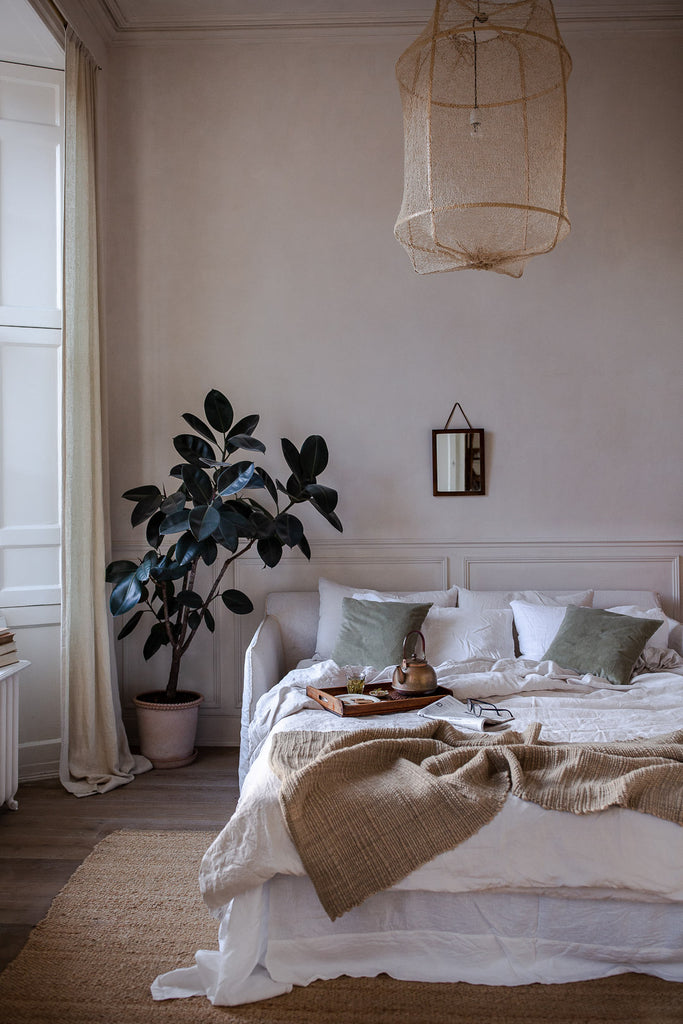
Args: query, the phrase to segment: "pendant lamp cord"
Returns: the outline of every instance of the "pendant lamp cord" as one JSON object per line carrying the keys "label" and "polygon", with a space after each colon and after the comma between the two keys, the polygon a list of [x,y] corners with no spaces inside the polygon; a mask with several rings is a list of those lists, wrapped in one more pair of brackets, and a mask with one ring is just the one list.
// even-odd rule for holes
{"label": "pendant lamp cord", "polygon": [[477,10],[472,22],[473,40],[474,45],[473,50],[474,80],[474,108],[478,110],[478,85],[477,62],[477,46],[476,23],[484,24],[488,19],[487,13],[481,14],[480,9],[480,0],[477,0]]}

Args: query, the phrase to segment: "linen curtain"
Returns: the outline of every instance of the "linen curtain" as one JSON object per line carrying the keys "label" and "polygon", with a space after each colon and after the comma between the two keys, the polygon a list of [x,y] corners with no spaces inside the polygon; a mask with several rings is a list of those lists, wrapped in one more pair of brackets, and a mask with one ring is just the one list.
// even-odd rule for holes
{"label": "linen curtain", "polygon": [[98,287],[98,251],[96,197],[96,64],[73,30],[66,28],[66,61],[64,263],[63,412],[62,437],[63,464],[62,611],[62,738],[60,778],[66,789],[78,796],[102,793],[133,780],[135,774],[152,768],[148,759],[131,754],[123,727],[113,653],[111,617],[106,606],[105,577],[105,521],[102,458],[102,419]]}

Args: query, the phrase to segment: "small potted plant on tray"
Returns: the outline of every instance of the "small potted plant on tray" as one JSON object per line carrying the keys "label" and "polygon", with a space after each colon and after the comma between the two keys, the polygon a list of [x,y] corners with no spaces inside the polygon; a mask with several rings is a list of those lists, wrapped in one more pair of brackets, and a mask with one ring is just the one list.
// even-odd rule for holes
{"label": "small potted plant on tray", "polygon": [[[305,502],[313,506],[336,530],[343,530],[336,512],[337,492],[317,481],[329,461],[326,443],[320,435],[308,436],[299,450],[288,438],[281,439],[282,450],[290,475],[284,484],[239,452],[265,453],[265,445],[253,436],[260,417],[254,413],[235,422],[232,405],[222,392],[211,390],[204,400],[204,419],[187,412],[182,417],[194,431],[173,437],[173,445],[183,461],[171,468],[169,476],[177,483],[166,489],[152,484],[139,486],[125,492],[123,497],[135,503],[130,519],[134,528],[145,524],[147,551],[138,561],[116,560],[107,565],[106,580],[113,584],[109,608],[115,617],[135,610],[118,634],[118,640],[130,635],[142,620],[150,626],[142,653],[146,661],[163,648],[170,648],[170,669],[166,689],[141,694],[134,700],[137,710],[141,751],[158,767],[175,767],[193,760],[200,693],[178,688],[182,659],[200,629],[215,630],[214,606],[220,602],[233,614],[247,614],[254,609],[250,598],[241,591],[222,587],[228,566],[254,547],[267,567],[277,566],[286,547],[297,548],[309,559],[311,553],[301,520],[289,510]],[[197,574],[200,563],[219,566],[204,595],[197,591]],[[254,495],[268,499],[268,507]]]}

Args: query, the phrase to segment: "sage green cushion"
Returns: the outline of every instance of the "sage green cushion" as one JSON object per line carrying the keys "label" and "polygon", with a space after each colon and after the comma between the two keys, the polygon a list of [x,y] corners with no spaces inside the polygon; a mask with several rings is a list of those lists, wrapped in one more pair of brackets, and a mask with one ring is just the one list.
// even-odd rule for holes
{"label": "sage green cushion", "polygon": [[399,663],[402,657],[403,639],[411,630],[419,630],[430,608],[430,603],[411,604],[402,602],[362,600],[344,597],[342,601],[342,622],[332,654],[333,660],[340,666],[349,664],[371,666],[379,669]]}
{"label": "sage green cushion", "polygon": [[559,630],[541,660],[552,660],[563,668],[582,673],[588,673],[602,677],[613,684],[624,685],[630,682],[635,663],[642,652],[649,638],[654,634],[661,624],[658,620],[644,619],[593,608],[569,606]]}

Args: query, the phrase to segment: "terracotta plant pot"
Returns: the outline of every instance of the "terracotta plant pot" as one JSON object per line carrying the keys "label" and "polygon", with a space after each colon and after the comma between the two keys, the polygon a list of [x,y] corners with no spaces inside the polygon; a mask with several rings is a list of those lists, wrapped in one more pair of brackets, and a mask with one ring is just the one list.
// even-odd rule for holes
{"label": "terracotta plant pot", "polygon": [[162,703],[163,692],[151,691],[134,698],[137,715],[140,748],[140,752],[150,760],[155,768],[163,769],[180,767],[191,763],[198,756],[195,744],[199,706],[204,699],[202,695],[193,691],[179,691],[178,696],[186,699],[181,703]]}

